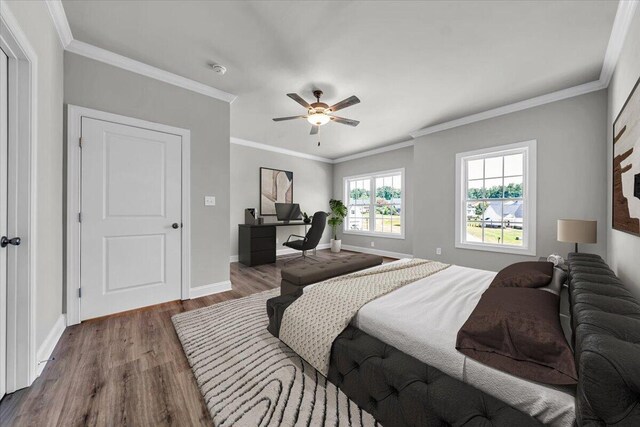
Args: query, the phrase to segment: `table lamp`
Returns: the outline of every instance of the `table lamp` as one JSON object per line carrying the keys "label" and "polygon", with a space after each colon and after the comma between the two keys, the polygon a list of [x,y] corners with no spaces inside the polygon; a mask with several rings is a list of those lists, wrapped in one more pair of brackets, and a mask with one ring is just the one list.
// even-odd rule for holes
{"label": "table lamp", "polygon": [[578,253],[578,243],[597,243],[597,221],[569,219],[559,219],[557,222],[557,240],[561,242],[566,242],[575,243],[575,252]]}

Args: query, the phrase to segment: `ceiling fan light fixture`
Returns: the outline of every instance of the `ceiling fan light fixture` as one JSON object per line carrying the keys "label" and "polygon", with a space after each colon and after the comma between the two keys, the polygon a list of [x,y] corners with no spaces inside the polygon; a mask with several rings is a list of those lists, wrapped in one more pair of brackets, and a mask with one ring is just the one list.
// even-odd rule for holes
{"label": "ceiling fan light fixture", "polygon": [[330,121],[330,117],[327,115],[323,113],[318,112],[314,112],[314,113],[308,115],[307,120],[310,124],[318,126],[322,126]]}

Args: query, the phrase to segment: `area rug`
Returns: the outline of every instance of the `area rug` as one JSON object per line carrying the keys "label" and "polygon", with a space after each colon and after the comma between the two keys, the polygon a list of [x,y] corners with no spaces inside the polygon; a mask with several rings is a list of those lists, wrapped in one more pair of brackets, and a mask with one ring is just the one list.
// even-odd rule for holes
{"label": "area rug", "polygon": [[218,426],[378,426],[372,416],[361,409],[294,352],[267,331],[266,300],[279,294],[279,290],[272,290],[173,316],[173,323],[214,423]]}

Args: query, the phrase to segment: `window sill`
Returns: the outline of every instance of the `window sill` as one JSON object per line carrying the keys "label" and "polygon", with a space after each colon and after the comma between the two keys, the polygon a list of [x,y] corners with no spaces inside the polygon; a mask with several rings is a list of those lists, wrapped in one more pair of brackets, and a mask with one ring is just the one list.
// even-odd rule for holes
{"label": "window sill", "polygon": [[379,233],[375,232],[363,231],[343,231],[343,234],[351,235],[355,235],[375,237],[385,238],[398,239],[404,240],[405,238],[404,233],[402,234]]}
{"label": "window sill", "polygon": [[512,247],[504,245],[496,245],[476,243],[458,242],[455,245],[456,248],[461,249],[466,249],[490,252],[504,253],[509,254],[532,256],[536,255],[535,249],[523,247]]}

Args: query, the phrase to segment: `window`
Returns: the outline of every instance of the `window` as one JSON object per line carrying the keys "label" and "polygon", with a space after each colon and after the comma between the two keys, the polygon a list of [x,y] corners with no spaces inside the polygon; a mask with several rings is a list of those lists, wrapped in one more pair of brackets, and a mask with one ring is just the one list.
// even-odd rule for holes
{"label": "window", "polygon": [[358,234],[371,235],[383,237],[404,238],[404,215],[403,211],[404,203],[404,169],[344,178],[344,197],[348,210],[348,214],[344,224],[344,232],[348,234]]}
{"label": "window", "polygon": [[458,154],[456,160],[456,247],[480,250],[535,255],[536,169],[536,140],[488,149]]}

